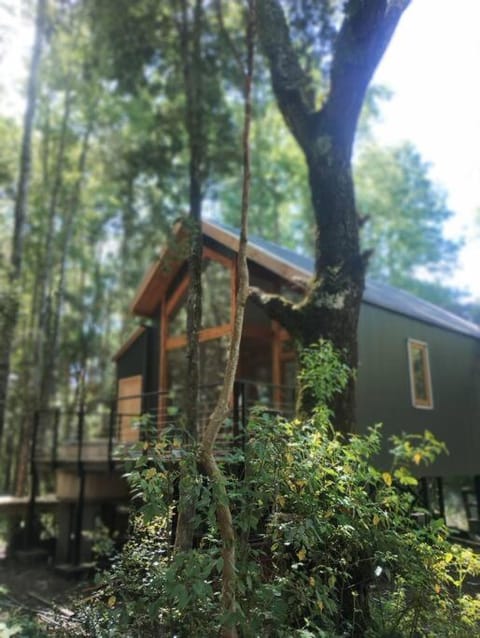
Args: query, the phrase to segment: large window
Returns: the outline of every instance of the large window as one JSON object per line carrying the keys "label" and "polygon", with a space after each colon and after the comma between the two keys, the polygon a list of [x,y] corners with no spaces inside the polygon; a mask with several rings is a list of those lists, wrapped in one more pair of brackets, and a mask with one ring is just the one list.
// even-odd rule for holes
{"label": "large window", "polygon": [[[205,248],[202,265],[202,323],[199,335],[200,349],[200,377],[201,381],[200,400],[201,408],[207,413],[211,410],[216,400],[221,383],[223,379],[231,321],[233,285],[233,265],[230,260]],[[173,287],[166,301],[164,320],[164,346],[162,358],[161,387],[170,392],[168,401],[164,398],[161,407],[163,422],[174,422],[176,418],[170,418],[174,413],[174,407],[181,412],[184,405],[186,376],[187,308],[188,275]]]}
{"label": "large window", "polygon": [[424,342],[408,339],[408,353],[410,382],[412,405],[417,408],[426,409],[433,409],[433,399],[429,360],[428,345]]}
{"label": "large window", "polygon": [[[202,263],[202,331],[208,331],[200,335],[201,340],[218,337],[221,333],[226,334],[230,329],[232,293],[231,274],[231,269],[224,264],[211,257],[205,256]],[[172,292],[167,302],[167,349],[182,347],[186,344],[187,298],[188,278],[185,278]]]}

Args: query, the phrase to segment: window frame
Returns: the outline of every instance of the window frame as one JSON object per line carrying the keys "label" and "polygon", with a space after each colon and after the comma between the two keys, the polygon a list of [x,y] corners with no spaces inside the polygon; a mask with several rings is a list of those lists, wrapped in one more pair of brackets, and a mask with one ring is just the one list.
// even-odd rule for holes
{"label": "window frame", "polygon": [[[234,265],[230,259],[214,251],[208,247],[203,247],[202,260],[207,259],[219,263],[229,272],[230,280],[230,319],[228,323],[218,325],[201,329],[199,333],[199,342],[203,342],[222,337],[229,334],[232,330],[235,299],[234,278]],[[178,335],[170,335],[169,331],[170,317],[184,298],[187,293],[189,281],[189,277],[187,273],[180,282],[170,298],[166,302],[165,313],[163,321],[165,322],[165,351],[185,347],[187,343],[187,336],[186,332]]]}
{"label": "window frame", "polygon": [[[431,410],[434,408],[433,393],[428,343],[417,339],[409,338],[407,341],[408,363],[409,370],[410,390],[412,405],[415,409]],[[422,365],[427,395],[426,399],[417,397],[415,386],[414,364],[413,349],[421,350],[422,357]]]}

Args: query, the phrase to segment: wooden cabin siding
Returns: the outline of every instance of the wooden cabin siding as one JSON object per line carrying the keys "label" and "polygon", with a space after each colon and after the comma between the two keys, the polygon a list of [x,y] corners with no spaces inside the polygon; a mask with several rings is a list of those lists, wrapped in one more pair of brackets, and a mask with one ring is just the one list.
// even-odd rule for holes
{"label": "wooden cabin siding", "polygon": [[[363,302],[361,310],[359,328],[359,366],[357,392],[357,415],[360,432],[373,423],[382,422],[385,437],[405,431],[412,433],[421,433],[426,429],[432,431],[436,437],[446,443],[450,452],[449,456],[442,455],[426,474],[445,476],[479,474],[480,468],[480,342],[473,338],[419,321]],[[421,409],[413,407],[411,399],[407,342],[411,338],[428,343],[433,396],[433,409]],[[382,464],[387,464],[388,456],[383,452],[381,459]]]}
{"label": "wooden cabin siding", "polygon": [[117,360],[117,379],[120,379],[137,375],[143,375],[145,369],[146,359],[146,353],[147,331],[145,330],[121,355]]}
{"label": "wooden cabin siding", "polygon": [[[117,369],[117,381],[126,378],[138,376],[142,376],[141,394],[158,392],[159,379],[159,359],[160,323],[159,319],[155,319],[151,326],[146,327],[143,333],[116,359]],[[146,411],[151,407],[150,403],[156,401],[156,399],[149,399],[148,396],[143,400],[150,404],[142,406],[142,411]]]}

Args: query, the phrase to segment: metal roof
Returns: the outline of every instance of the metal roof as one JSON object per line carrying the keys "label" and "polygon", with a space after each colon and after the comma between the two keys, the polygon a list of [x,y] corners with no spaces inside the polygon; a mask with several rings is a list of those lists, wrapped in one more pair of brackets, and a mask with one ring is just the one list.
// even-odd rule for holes
{"label": "metal roof", "polygon": [[[363,299],[363,302],[437,326],[453,331],[480,339],[480,327],[438,306],[419,298],[412,294],[387,284],[375,281],[367,277]],[[277,260],[297,269],[300,275],[312,276],[314,272],[314,262],[311,258],[256,236],[249,234],[248,241],[250,245]],[[237,238],[239,234],[238,229],[217,221],[208,220],[208,223]]]}

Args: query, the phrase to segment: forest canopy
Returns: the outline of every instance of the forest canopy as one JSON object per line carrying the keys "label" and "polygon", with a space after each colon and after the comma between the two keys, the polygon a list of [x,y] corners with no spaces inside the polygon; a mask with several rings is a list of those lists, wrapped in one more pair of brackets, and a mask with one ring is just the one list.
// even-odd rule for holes
{"label": "forest canopy", "polygon": [[[242,80],[236,56],[242,49],[242,10],[234,2],[203,5],[200,18],[194,14],[202,4],[142,2],[42,2],[38,4],[36,84],[30,97],[33,105],[28,195],[22,227],[21,267],[12,278],[12,237],[21,166],[20,151],[25,124],[10,115],[0,114],[0,231],[5,249],[0,260],[0,280],[4,328],[14,318],[13,338],[4,340],[3,360],[9,358],[9,395],[1,397],[2,412],[24,426],[7,430],[2,444],[6,455],[26,437],[28,418],[25,406],[73,406],[112,395],[113,376],[110,356],[133,327],[128,306],[142,275],[170,235],[174,220],[186,213],[193,199],[201,203],[204,215],[237,225],[241,185],[239,138],[242,124]],[[375,248],[369,262],[369,274],[461,311],[461,296],[441,283],[454,266],[459,246],[443,237],[442,227],[451,214],[441,190],[431,180],[427,166],[410,140],[395,148],[383,148],[372,133],[388,91],[382,87],[369,88],[362,113],[353,164],[358,208],[362,221],[361,250]],[[313,255],[315,228],[305,160],[278,109],[264,47],[257,49],[253,95],[250,232]],[[321,105],[331,88],[332,46],[338,35],[343,3],[280,3],[289,26],[294,51],[308,81],[306,95],[313,105]],[[36,7],[25,4],[33,25]],[[13,474],[4,478],[6,487],[14,482]],[[192,151],[196,165],[192,174]]]}

